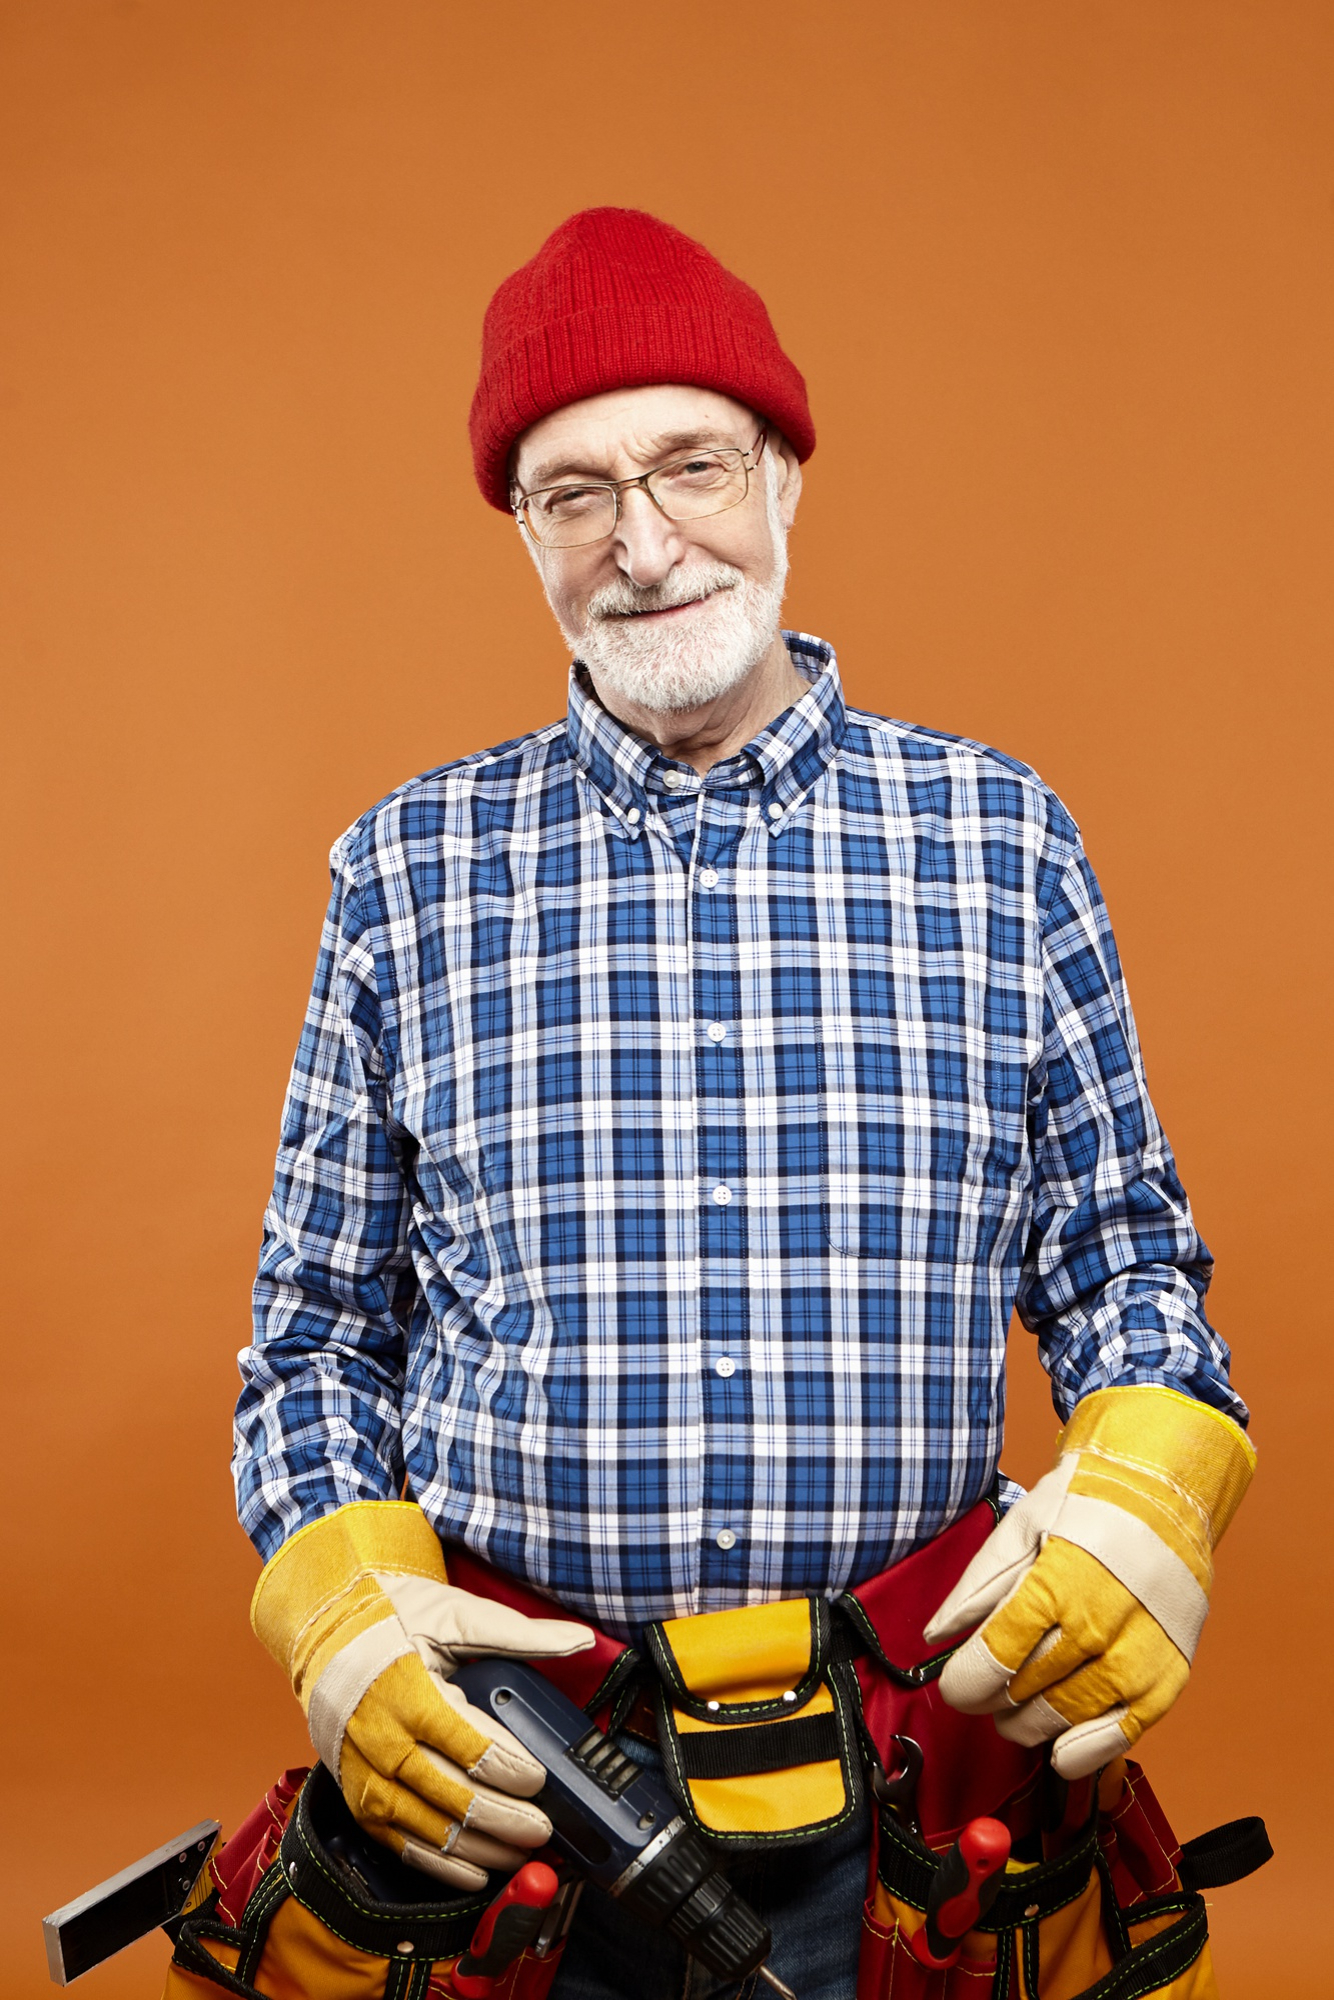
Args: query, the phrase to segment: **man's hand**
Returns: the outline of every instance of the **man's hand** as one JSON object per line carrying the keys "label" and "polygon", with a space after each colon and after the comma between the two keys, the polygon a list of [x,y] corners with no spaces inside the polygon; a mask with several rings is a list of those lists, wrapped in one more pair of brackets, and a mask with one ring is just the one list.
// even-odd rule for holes
{"label": "man's hand", "polygon": [[1080,1402],[1060,1439],[1056,1466],[1004,1517],[925,1629],[934,1646],[987,1620],[945,1665],[940,1681],[943,1698],[965,1713],[994,1713],[1000,1734],[1030,1746],[1054,1737],[1053,1765],[1066,1779],[1086,1775],[1125,1751],[1169,1709],[1184,1686],[1208,1605],[1213,1550],[1240,1502],[1254,1469],[1254,1450],[1238,1426],[1208,1406],[1164,1387],[1130,1386],[1099,1391]]}
{"label": "man's hand", "polygon": [[543,1785],[546,1771],[505,1729],[468,1704],[449,1678],[460,1660],[486,1655],[520,1658],[561,1657],[587,1650],[595,1641],[587,1627],[562,1620],[536,1620],[448,1584],[440,1542],[418,1506],[404,1502],[352,1502],[297,1532],[266,1565],[250,1612],[255,1632],[286,1671],[307,1715],[312,1741],[363,1827],[414,1865],[461,1889],[481,1888],[487,1869],[515,1868],[552,1836],[550,1822],[530,1801]]}

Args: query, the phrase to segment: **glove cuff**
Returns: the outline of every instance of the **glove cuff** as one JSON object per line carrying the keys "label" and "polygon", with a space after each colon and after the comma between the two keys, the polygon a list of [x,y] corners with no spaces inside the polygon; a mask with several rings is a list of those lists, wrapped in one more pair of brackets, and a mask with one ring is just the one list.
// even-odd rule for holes
{"label": "glove cuff", "polygon": [[1207,1594],[1212,1580],[1212,1553],[1244,1495],[1255,1466],[1255,1450],[1237,1424],[1206,1404],[1159,1385],[1129,1385],[1099,1390],[1079,1403],[1060,1439],[1058,1463],[1071,1456],[1077,1461],[1066,1489],[1070,1496],[1110,1504],[1139,1519],[1187,1566]]}
{"label": "glove cuff", "polygon": [[335,1634],[341,1646],[393,1612],[375,1578],[376,1573],[420,1576],[442,1584],[447,1580],[442,1548],[435,1532],[419,1506],[411,1501],[351,1502],[300,1529],[284,1543],[262,1570],[251,1604],[251,1623],[258,1639],[291,1677],[297,1693],[327,1657]]}

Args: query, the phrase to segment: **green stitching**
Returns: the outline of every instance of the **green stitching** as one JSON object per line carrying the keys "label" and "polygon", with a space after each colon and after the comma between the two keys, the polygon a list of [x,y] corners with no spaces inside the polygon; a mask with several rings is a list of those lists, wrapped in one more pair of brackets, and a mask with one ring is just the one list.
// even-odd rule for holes
{"label": "green stitching", "polygon": [[[425,1922],[437,1926],[452,1921],[455,1914],[459,1919],[483,1912],[487,1903],[480,1902],[475,1905],[466,1905],[456,1913],[424,1919],[409,1919],[403,1916],[385,1915],[358,1907],[358,1915],[365,1923],[386,1929],[396,1929],[399,1934]],[[290,1879],[284,1883],[285,1891],[341,1941],[364,1956],[392,1958],[392,1954],[367,1948],[364,1942],[352,1938],[337,1928],[324,1911],[315,1909]],[[322,1855],[311,1846],[295,1814],[288,1827],[302,1844],[303,1853],[330,1884],[344,1902],[349,1901],[345,1887],[329,1870]],[[427,1960],[419,1960],[420,1949],[414,1941],[414,1953],[412,1959],[404,1958],[404,1963],[436,1962],[436,1953]],[[439,1956],[450,1956],[447,1951]]]}
{"label": "green stitching", "polygon": [[641,1661],[641,1657],[631,1646],[626,1646],[612,1663],[595,1692],[584,1705],[584,1712],[590,1715],[608,1699]]}
{"label": "green stitching", "polygon": [[826,1625],[828,1606],[814,1593],[806,1593],[811,1628],[809,1665],[793,1691],[797,1698],[795,1704],[786,1703],[780,1695],[767,1701],[720,1703],[718,1710],[710,1711],[706,1702],[695,1695],[682,1678],[679,1666],[660,1620],[646,1627],[652,1665],[678,1699],[677,1703],[691,1718],[717,1725],[733,1720],[783,1719],[805,1707],[825,1678],[830,1637]]}
{"label": "green stitching", "polygon": [[866,1610],[852,1591],[846,1591],[837,1599],[838,1608],[852,1621],[856,1623],[874,1656],[891,1678],[915,1688],[936,1677],[945,1664],[959,1648],[959,1643],[947,1647],[910,1667],[902,1667],[889,1660]]}
{"label": "green stitching", "polygon": [[857,1811],[861,1803],[859,1767],[853,1757],[854,1744],[849,1732],[846,1692],[831,1672],[823,1684],[829,1691],[841,1747],[840,1766],[846,1801],[838,1813],[825,1820],[775,1832],[738,1830],[726,1833],[708,1825],[700,1818],[679,1760],[679,1734],[666,1712],[666,1690],[658,1690],[662,1725],[660,1729],[661,1748],[673,1782],[673,1794],[699,1832],[712,1844],[753,1851],[767,1844],[802,1844],[842,1827]]}
{"label": "green stitching", "polygon": [[[1124,1960],[1093,1987],[1088,1988],[1077,2000],[1142,2000],[1144,1996],[1162,1988],[1166,1982],[1180,1977],[1198,1958],[1208,1937],[1207,1909],[1201,1897],[1197,1908],[1170,1929],[1133,1948],[1131,1959]],[[1139,1970],[1148,1975],[1149,1983],[1127,1986],[1120,1983],[1124,1972],[1133,1970],[1133,1958],[1143,1953]],[[1200,1934],[1189,1955],[1177,1965],[1176,1958],[1184,1946],[1192,1942],[1194,1929]],[[1153,1961],[1166,1958],[1167,1971]]]}

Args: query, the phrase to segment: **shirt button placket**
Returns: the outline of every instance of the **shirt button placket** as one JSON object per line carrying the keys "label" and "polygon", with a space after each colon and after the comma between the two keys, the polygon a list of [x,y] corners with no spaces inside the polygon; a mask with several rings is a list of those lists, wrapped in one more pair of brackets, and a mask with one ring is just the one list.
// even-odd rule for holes
{"label": "shirt button placket", "polygon": [[704,1443],[702,1471],[703,1587],[732,1587],[743,1574],[736,1551],[750,1504],[748,1476],[714,1442],[723,1427],[745,1422],[749,1401],[738,1379],[737,1354],[745,1352],[748,1230],[745,1199],[744,1024],[740,1018],[738,936],[744,925],[735,906],[738,876],[734,846],[746,809],[742,800],[707,791],[701,806],[691,916],[695,969],[694,1008],[702,1251],[700,1303],[701,1387]]}

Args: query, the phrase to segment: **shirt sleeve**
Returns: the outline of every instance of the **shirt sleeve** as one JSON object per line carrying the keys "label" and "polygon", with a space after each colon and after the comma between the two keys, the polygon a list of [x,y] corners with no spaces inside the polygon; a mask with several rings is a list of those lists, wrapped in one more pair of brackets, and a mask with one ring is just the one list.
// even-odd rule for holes
{"label": "shirt sleeve", "polygon": [[1057,1410],[1066,1419],[1079,1399],[1105,1386],[1162,1384],[1210,1404],[1245,1426],[1248,1411],[1229,1383],[1229,1350],[1204,1313],[1213,1260],[1198,1233],[1167,1141],[1148,1094],[1136,1031],[1109,921],[1097,880],[1079,847],[1056,873],[1043,924],[1044,1047],[1028,1111],[1034,1168],[1032,1219],[1016,1302],[1023,1325],[1037,1334]]}
{"label": "shirt sleeve", "polygon": [[313,989],[285,1101],[273,1193],[267,1209],[254,1298],[254,1343],[239,1356],[243,1386],[236,1413],[233,1467],[241,1523],[265,1559],[298,1527],[348,1501],[399,1497],[403,1476],[400,1417],[408,1321],[417,1291],[407,1245],[409,1201],[386,1112],[385,1032],[372,952],[355,882],[340,845],[332,851],[333,893],[325,922]]}

